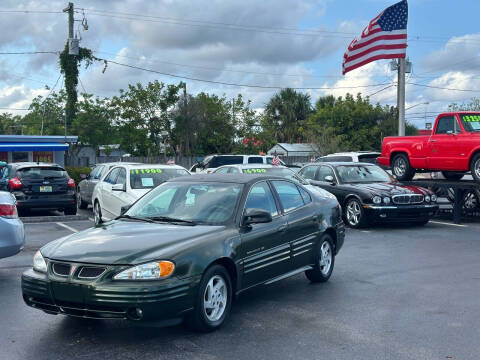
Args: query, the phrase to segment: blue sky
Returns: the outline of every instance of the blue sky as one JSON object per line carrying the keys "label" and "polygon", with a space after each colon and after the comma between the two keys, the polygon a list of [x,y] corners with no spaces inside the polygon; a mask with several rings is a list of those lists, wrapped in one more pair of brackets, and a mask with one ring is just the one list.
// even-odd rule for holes
{"label": "blue sky", "polygon": [[[89,31],[81,31],[81,45],[95,50],[97,56],[168,73],[214,81],[266,86],[323,87],[337,88],[332,90],[306,90],[314,101],[320,96],[328,94],[339,96],[351,93],[372,94],[371,101],[396,105],[396,86],[379,91],[396,80],[395,74],[390,71],[386,60],[374,62],[343,77],[341,73],[341,61],[345,48],[372,18],[396,1],[374,0],[246,0],[242,1],[216,0],[137,1],[133,0],[103,1],[83,0],[74,2],[78,11],[74,16],[80,21],[83,17],[82,7],[89,24]],[[471,92],[407,85],[407,107],[416,106],[407,112],[407,118],[421,128],[436,112],[445,110],[449,103],[465,101],[480,94],[478,79],[480,40],[478,25],[479,2],[463,0],[454,1],[409,0],[408,53],[413,69],[406,82],[444,88],[476,90]],[[62,13],[1,13],[6,10],[61,11],[67,2],[32,0],[28,1],[4,0],[0,6],[0,16],[4,29],[0,34],[0,52],[61,50],[66,39],[67,17]],[[43,85],[53,86],[59,75],[56,54],[23,55],[0,55],[0,108],[25,108],[36,95],[48,95]],[[103,75],[101,64],[81,70],[81,82],[86,91],[102,96],[112,96],[130,83],[150,81],[156,79],[169,83],[178,83],[179,79],[148,73],[111,64]],[[232,97],[239,93],[252,100],[253,107],[260,109],[277,90],[235,87],[187,80],[188,91],[193,93],[204,91]],[[61,77],[56,88],[63,86]]]}

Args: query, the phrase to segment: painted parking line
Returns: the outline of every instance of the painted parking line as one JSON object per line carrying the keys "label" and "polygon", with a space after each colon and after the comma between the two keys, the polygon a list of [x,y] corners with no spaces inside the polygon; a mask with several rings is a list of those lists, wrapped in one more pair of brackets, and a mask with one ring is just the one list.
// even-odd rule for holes
{"label": "painted parking line", "polygon": [[76,233],[80,231],[76,229],[65,224],[60,222],[58,222],[54,223],[68,230],[74,232],[72,233]]}
{"label": "painted parking line", "polygon": [[468,225],[457,224],[453,223],[446,222],[434,221],[431,220],[430,223],[432,223],[444,225],[460,227],[468,227]]}

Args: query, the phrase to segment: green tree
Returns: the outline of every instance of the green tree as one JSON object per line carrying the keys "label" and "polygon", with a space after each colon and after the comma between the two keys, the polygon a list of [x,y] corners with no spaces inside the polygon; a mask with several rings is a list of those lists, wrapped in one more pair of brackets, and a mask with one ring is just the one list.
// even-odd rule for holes
{"label": "green tree", "polygon": [[22,122],[24,126],[24,134],[39,135],[65,135],[65,112],[66,94],[64,90],[60,90],[59,92],[52,92],[48,97],[38,96],[33,99],[29,107],[29,112],[23,117]]}
{"label": "green tree", "polygon": [[22,132],[22,117],[18,115],[14,115],[10,113],[3,113],[1,114],[0,115],[0,134],[5,134],[14,135],[21,134]]}
{"label": "green tree", "polygon": [[460,104],[458,103],[452,103],[448,106],[448,110],[451,111],[480,111],[480,99],[478,98],[473,97],[470,101],[466,103],[464,102]]}
{"label": "green tree", "polygon": [[154,82],[150,82],[145,86],[139,83],[135,85],[129,85],[127,90],[120,90],[120,95],[113,98],[112,103],[116,116],[119,129],[120,141],[121,148],[130,153],[141,156],[154,156],[159,154],[161,150],[162,139],[161,132],[166,131],[171,135],[172,129],[172,125],[171,112],[179,98],[178,93],[181,85],[166,85],[155,80]]}

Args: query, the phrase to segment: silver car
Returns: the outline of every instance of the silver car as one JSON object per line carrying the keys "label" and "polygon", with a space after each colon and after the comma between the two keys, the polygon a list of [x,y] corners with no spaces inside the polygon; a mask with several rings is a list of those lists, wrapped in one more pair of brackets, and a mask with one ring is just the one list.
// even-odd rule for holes
{"label": "silver car", "polygon": [[10,192],[0,191],[0,258],[3,258],[15,255],[23,249],[25,236],[24,231],[24,225],[18,216],[15,197]]}

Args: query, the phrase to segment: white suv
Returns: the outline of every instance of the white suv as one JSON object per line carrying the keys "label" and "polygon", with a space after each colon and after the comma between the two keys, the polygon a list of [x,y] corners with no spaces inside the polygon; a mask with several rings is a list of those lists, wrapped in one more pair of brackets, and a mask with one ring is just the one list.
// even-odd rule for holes
{"label": "white suv", "polygon": [[[265,156],[266,155],[211,155],[206,157],[200,162],[192,166],[190,170],[191,172],[202,173],[211,173],[217,168],[221,166],[228,165],[255,164],[272,164],[273,156],[269,155]],[[280,160],[281,166],[286,164]]]}
{"label": "white suv", "polygon": [[382,154],[378,152],[368,151],[359,151],[357,152],[342,152],[330,154],[319,158],[316,162],[361,162],[368,163],[377,164],[377,158]]}
{"label": "white suv", "polygon": [[111,220],[121,215],[122,207],[131,205],[138,199],[157,186],[169,179],[190,174],[185,168],[177,165],[133,164],[119,165],[113,168],[101,178],[100,182],[95,186],[92,196],[92,202],[95,222],[96,226],[106,220]]}

